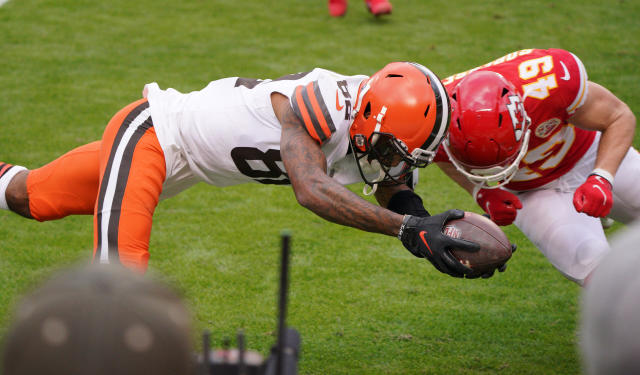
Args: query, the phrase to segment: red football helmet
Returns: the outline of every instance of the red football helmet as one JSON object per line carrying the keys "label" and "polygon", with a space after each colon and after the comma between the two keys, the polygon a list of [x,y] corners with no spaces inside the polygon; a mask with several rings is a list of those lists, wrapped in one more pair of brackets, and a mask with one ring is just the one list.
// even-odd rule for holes
{"label": "red football helmet", "polygon": [[424,167],[432,161],[437,149],[447,133],[450,116],[450,103],[445,89],[438,77],[428,69],[420,64],[409,62],[395,62],[389,64],[361,84],[354,108],[355,118],[349,130],[352,150],[364,181],[371,186],[383,181],[397,181],[416,167]]}
{"label": "red football helmet", "polygon": [[497,188],[509,182],[518,170],[519,163],[527,152],[530,133],[530,120],[524,108],[524,101],[513,84],[509,82],[500,74],[490,71],[477,71],[470,74],[460,82],[451,94],[453,113],[448,137],[443,146],[453,165],[475,185],[487,188]]}

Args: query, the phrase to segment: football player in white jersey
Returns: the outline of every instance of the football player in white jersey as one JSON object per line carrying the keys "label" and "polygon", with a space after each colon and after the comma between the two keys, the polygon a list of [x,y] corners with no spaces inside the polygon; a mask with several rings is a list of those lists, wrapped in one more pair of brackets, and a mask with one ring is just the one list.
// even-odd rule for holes
{"label": "football player in white jersey", "polygon": [[482,66],[452,76],[443,80],[452,99],[452,122],[449,135],[436,155],[436,162],[445,172],[469,192],[488,215],[499,225],[515,224],[568,279],[583,284],[610,247],[598,218],[609,216],[626,224],[640,217],[640,155],[632,146],[636,121],[629,107],[607,89],[587,79],[586,70],[579,58],[567,51],[558,49],[528,49],[514,52]]}
{"label": "football player in white jersey", "polygon": [[[450,103],[444,87],[436,75],[419,63],[397,62],[388,65],[370,77],[362,75],[345,76],[320,68],[267,81],[234,77],[213,81],[202,90],[184,94],[173,89],[161,90],[155,82],[145,86],[142,99],[128,105],[115,115],[106,127],[102,140],[77,148],[49,164],[31,171],[11,164],[0,164],[0,207],[40,221],[57,219],[70,214],[94,214],[94,262],[117,263],[145,271],[149,255],[148,247],[153,213],[160,199],[167,198],[199,182],[220,186],[251,182],[267,184],[291,184],[299,203],[327,220],[367,231],[397,236],[412,254],[429,259],[439,271],[461,278],[472,271],[452,256],[448,249],[453,247],[475,251],[477,244],[445,236],[442,229],[446,221],[463,217],[463,211],[452,210],[430,217],[419,198],[405,182],[416,168],[428,166],[447,133],[450,116]],[[373,205],[342,185],[362,181],[366,183],[366,192],[374,194],[381,206]]]}

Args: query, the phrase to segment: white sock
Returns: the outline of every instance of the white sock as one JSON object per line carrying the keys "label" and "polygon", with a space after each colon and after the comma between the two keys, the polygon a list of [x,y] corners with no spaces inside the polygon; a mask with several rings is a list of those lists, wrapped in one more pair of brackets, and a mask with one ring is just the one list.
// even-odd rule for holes
{"label": "white sock", "polygon": [[10,182],[17,173],[24,170],[28,170],[25,167],[14,165],[0,177],[0,209],[8,210],[9,208],[6,201],[5,193],[8,186]]}

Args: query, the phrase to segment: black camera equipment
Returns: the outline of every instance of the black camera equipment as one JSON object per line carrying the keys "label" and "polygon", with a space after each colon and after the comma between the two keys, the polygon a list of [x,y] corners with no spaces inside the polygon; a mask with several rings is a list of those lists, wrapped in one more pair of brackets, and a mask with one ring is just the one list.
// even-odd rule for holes
{"label": "black camera equipment", "polygon": [[237,349],[229,349],[229,343],[226,339],[221,350],[210,350],[211,337],[208,331],[203,332],[203,353],[198,362],[198,374],[203,375],[297,375],[297,368],[301,342],[301,337],[297,330],[286,326],[289,260],[291,234],[287,231],[283,231],[281,235],[282,250],[281,254],[280,277],[278,303],[278,326],[277,341],[266,360],[257,352],[245,350],[245,335],[241,330],[237,335]]}

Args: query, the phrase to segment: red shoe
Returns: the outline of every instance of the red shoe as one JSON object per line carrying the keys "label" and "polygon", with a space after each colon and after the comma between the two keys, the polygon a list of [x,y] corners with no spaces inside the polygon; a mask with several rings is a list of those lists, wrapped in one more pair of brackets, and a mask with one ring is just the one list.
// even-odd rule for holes
{"label": "red shoe", "polygon": [[386,14],[390,14],[392,11],[392,7],[391,3],[387,0],[365,0],[368,9],[374,16],[378,16]]}
{"label": "red shoe", "polygon": [[346,12],[347,8],[347,0],[329,0],[328,6],[329,8],[329,12],[332,17],[339,17],[343,16]]}

